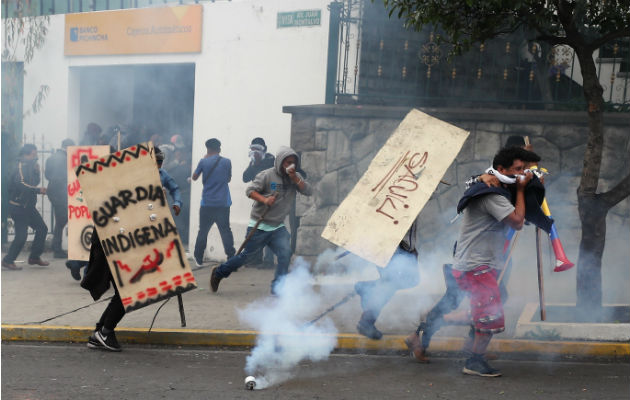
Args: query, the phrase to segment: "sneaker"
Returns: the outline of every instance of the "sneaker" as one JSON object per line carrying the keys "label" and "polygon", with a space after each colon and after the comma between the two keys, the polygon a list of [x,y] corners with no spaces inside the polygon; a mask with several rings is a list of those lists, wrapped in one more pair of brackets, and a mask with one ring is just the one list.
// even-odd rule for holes
{"label": "sneaker", "polygon": [[368,321],[362,317],[356,327],[357,331],[361,334],[371,339],[376,340],[380,340],[383,336],[382,332],[378,330],[375,326],[373,322]]}
{"label": "sneaker", "polygon": [[498,377],[502,375],[500,371],[490,366],[484,358],[477,356],[473,356],[468,358],[462,371],[464,374],[471,375],[486,377]]}
{"label": "sneaker", "polygon": [[21,270],[22,268],[23,267],[16,266],[15,263],[11,263],[7,262],[4,260],[1,261],[1,266],[10,270]]}
{"label": "sneaker", "polygon": [[425,349],[422,347],[419,335],[413,333],[407,337],[404,341],[406,345],[410,351],[410,356],[420,363],[429,363],[429,359],[426,355]]}
{"label": "sneaker", "polygon": [[202,267],[203,265],[203,260],[201,260],[201,261],[196,258],[194,258],[195,263],[196,267]]}
{"label": "sneaker", "polygon": [[28,264],[32,265],[47,266],[50,264],[49,262],[45,261],[38,257],[39,258],[29,258],[28,260]]}
{"label": "sneaker", "polygon": [[215,267],[212,271],[210,279],[210,286],[212,290],[212,292],[217,292],[218,290],[219,284],[222,278],[217,275],[217,268],[219,267]]}
{"label": "sneaker", "polygon": [[93,334],[89,336],[87,344],[87,347],[91,349],[100,349],[105,347],[96,339],[95,334],[96,332],[93,333]]}
{"label": "sneaker", "polygon": [[101,330],[94,332],[94,335],[97,340],[105,349],[116,352],[120,352],[122,350],[116,339],[115,334],[113,331],[108,335],[104,335]]}

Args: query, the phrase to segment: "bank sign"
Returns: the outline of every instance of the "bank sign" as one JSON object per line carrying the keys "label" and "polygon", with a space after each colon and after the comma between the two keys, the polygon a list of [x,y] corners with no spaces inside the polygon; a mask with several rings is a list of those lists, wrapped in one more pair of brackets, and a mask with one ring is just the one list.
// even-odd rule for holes
{"label": "bank sign", "polygon": [[86,55],[143,54],[172,53],[197,53],[201,51],[202,22],[202,5],[198,5],[152,8],[71,14],[65,14],[65,39],[64,54],[69,56]]}

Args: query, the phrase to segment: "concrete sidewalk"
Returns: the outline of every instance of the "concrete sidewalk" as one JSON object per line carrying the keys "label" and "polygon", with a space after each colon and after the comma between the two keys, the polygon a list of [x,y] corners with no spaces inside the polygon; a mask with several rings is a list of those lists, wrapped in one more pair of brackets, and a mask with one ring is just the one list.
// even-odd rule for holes
{"label": "concrete sidewalk", "polygon": [[[117,336],[122,343],[184,345],[251,346],[255,344],[257,332],[239,319],[239,311],[251,303],[269,298],[269,285],[273,277],[273,271],[244,267],[222,282],[218,294],[209,290],[210,269],[217,263],[208,263],[206,267],[194,272],[199,288],[183,294],[183,298],[187,327],[181,328],[177,300],[172,298],[160,311],[149,334],[148,329],[161,302],[127,314],[117,329]],[[16,264],[24,268],[20,271],[2,270],[2,340],[56,341],[79,342],[86,340],[107,304],[107,300],[94,304],[89,294],[71,277],[64,260],[50,258],[51,254],[47,253],[42,257],[52,262],[48,267],[29,266],[24,262]],[[338,350],[365,349],[384,352],[405,350],[403,339],[416,328],[420,313],[424,311],[440,296],[440,292],[428,295],[419,288],[399,292],[386,307],[376,325],[386,336],[380,341],[369,340],[356,333],[355,327],[361,313],[358,295],[329,314],[338,331]],[[491,345],[493,351],[508,353],[539,353],[548,355],[587,356],[630,358],[630,344],[623,342],[577,341],[544,341],[514,339],[516,323],[523,308],[522,304],[511,305],[507,303],[506,310],[506,332],[496,336]],[[320,313],[352,291],[355,279],[332,279],[328,277],[318,280],[316,289],[325,294]],[[467,327],[449,327],[442,330],[435,336],[430,348],[431,352],[456,352],[461,350]],[[396,310],[410,309],[410,305],[417,305],[415,312],[400,313]],[[316,315],[304,316],[304,321],[315,319]],[[23,254],[17,261],[26,259]]]}

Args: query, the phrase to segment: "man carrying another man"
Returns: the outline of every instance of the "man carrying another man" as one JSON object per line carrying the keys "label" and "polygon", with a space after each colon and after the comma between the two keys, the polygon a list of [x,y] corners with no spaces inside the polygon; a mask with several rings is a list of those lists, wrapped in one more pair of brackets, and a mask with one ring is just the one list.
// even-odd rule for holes
{"label": "man carrying another man", "polygon": [[493,169],[512,180],[511,184],[502,183],[499,187],[488,187],[482,183],[474,186],[467,190],[458,206],[458,211],[463,210],[463,218],[455,253],[452,274],[458,286],[470,295],[470,310],[474,331],[471,357],[467,359],[463,370],[464,374],[492,377],[501,376],[501,372],[490,366],[485,359],[486,349],[493,335],[504,330],[504,315],[497,278],[503,263],[504,230],[510,228],[521,230],[525,220],[525,188],[532,178],[532,172],[524,172],[524,160],[532,159],[532,153],[521,148],[504,148],[497,153],[493,161]]}

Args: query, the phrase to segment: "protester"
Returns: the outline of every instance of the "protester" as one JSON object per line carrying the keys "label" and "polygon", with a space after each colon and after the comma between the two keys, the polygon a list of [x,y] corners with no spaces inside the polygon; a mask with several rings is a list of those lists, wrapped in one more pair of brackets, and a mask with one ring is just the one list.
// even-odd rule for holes
{"label": "protester", "polygon": [[410,288],[416,286],[419,280],[419,273],[417,261],[416,237],[416,222],[414,222],[405,235],[394,255],[385,268],[379,268],[380,279],[375,280],[358,282],[355,286],[355,292],[361,296],[361,305],[363,312],[357,326],[357,331],[368,338],[378,340],[382,338],[382,333],[375,327],[375,323],[381,311],[398,290]]}
{"label": "protester", "polygon": [[486,349],[493,335],[504,330],[504,316],[500,293],[497,282],[498,273],[501,268],[504,237],[504,230],[509,227],[518,230],[522,228],[525,218],[525,188],[532,178],[532,172],[524,172],[524,158],[529,158],[531,153],[523,149],[513,147],[500,150],[493,160],[493,168],[503,176],[518,176],[511,180],[511,184],[502,183],[500,187],[489,187],[482,183],[477,183],[467,190],[458,206],[458,211],[463,211],[463,218],[454,259],[452,274],[458,286],[470,295],[470,311],[475,330],[471,356],[466,361],[462,373],[487,377],[496,377],[501,375],[500,371],[490,366],[485,358]]}
{"label": "protester", "polygon": [[[94,230],[92,236],[89,261],[85,275],[80,286],[89,291],[95,301],[99,299],[109,288],[111,282],[115,292],[96,325],[95,329],[88,339],[87,347],[93,349],[103,349],[118,352],[122,350],[115,335],[115,328],[124,316],[125,312],[116,283],[112,276],[100,241],[96,230]],[[161,183],[164,189],[168,190],[172,198],[172,207],[175,215],[179,215],[182,206],[179,190],[173,179],[161,167],[164,160],[164,154],[159,148],[155,147],[155,155]]]}
{"label": "protester", "polygon": [[[268,153],[266,144],[263,138],[257,137],[252,140],[252,141],[249,147],[250,151],[249,152],[250,163],[243,173],[243,182],[245,183],[253,181],[257,174],[266,169],[273,168],[275,160],[275,158],[272,154]],[[273,268],[275,264],[274,261],[274,254],[268,246],[252,255],[250,262],[253,265],[260,265],[264,268]]]}
{"label": "protester", "polygon": [[[470,325],[470,319],[467,310],[460,312],[453,313],[467,295],[457,284],[452,273],[452,264],[443,264],[443,271],[446,287],[446,291],[442,298],[435,304],[418,326],[416,332],[405,339],[405,343],[410,350],[413,357],[419,362],[429,362],[426,352],[433,336],[440,328],[446,325]],[[482,182],[489,187],[500,187],[501,183],[495,175],[486,173],[473,176],[466,182],[466,190],[476,183]],[[511,260],[506,267],[499,285],[502,304],[506,302],[508,297],[507,284],[511,270]],[[509,137],[504,148],[517,147],[531,150],[531,146],[526,146],[523,137],[515,135]],[[525,168],[540,161],[540,157],[531,151],[522,155]],[[472,325],[464,345],[464,352],[471,353],[474,336],[474,328]],[[505,245],[503,257],[507,256]],[[487,358],[495,358],[494,354]]]}
{"label": "protester", "polygon": [[250,217],[247,239],[242,252],[212,270],[210,285],[213,292],[217,292],[220,281],[246,263],[255,252],[259,251],[268,245],[277,257],[278,261],[274,278],[271,284],[271,293],[275,294],[277,285],[281,277],[287,274],[292,252],[290,244],[290,235],[284,224],[284,219],[288,214],[298,191],[302,194],[310,196],[312,192],[311,187],[298,171],[300,164],[299,157],[295,151],[287,147],[281,147],[276,156],[274,168],[268,169],[259,173],[246,189],[246,195],[254,201]]}
{"label": "protester", "polygon": [[80,141],[79,140],[79,145],[83,146],[96,144],[99,143],[102,131],[102,128],[97,124],[91,121],[87,126],[86,130],[83,135]]}
{"label": "protester", "polygon": [[68,221],[68,203],[67,180],[67,154],[66,150],[68,146],[74,146],[75,142],[71,139],[65,139],[62,143],[62,148],[58,150],[51,156],[46,161],[45,175],[48,180],[47,195],[51,203],[54,214],[54,224],[52,246],[51,245],[55,258],[67,258],[67,251],[62,250],[62,238],[64,228]]}
{"label": "protester", "polygon": [[212,225],[216,223],[221,237],[225,253],[228,259],[235,255],[233,236],[229,222],[231,199],[228,184],[231,180],[232,172],[231,162],[228,158],[220,157],[221,143],[216,137],[206,141],[207,154],[199,162],[191,179],[195,181],[203,174],[203,188],[200,211],[199,228],[194,250],[194,258],[197,266],[202,266],[207,242],[207,237]]}
{"label": "protester", "polygon": [[11,175],[9,185],[9,216],[14,220],[15,237],[1,263],[2,267],[12,270],[18,270],[23,269],[15,265],[15,261],[26,241],[29,227],[33,229],[35,233],[28,260],[29,265],[46,266],[50,263],[39,258],[44,250],[46,236],[48,229],[42,217],[36,208],[37,194],[46,194],[46,188],[37,186],[41,181],[40,168],[38,162],[37,146],[30,144],[25,144],[18,153],[19,158],[15,169]]}

